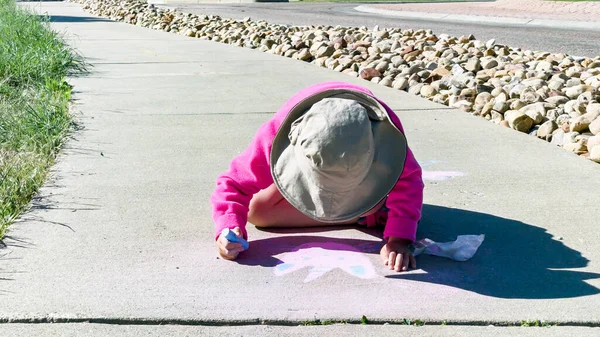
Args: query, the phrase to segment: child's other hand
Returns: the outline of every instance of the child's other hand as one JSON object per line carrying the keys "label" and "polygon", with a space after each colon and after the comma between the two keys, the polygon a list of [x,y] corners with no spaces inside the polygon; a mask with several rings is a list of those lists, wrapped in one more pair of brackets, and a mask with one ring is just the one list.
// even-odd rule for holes
{"label": "child's other hand", "polygon": [[[238,254],[244,250],[241,243],[236,243],[228,241],[223,235],[220,235],[217,241],[217,245],[220,256],[224,259],[233,260],[237,258]],[[241,232],[239,227],[237,227],[232,230],[238,237],[241,237]]]}
{"label": "child's other hand", "polygon": [[416,261],[413,255],[409,252],[409,247],[412,241],[404,239],[389,237],[387,243],[381,248],[380,255],[385,266],[386,265],[392,270],[399,272],[408,270],[409,266],[416,269]]}

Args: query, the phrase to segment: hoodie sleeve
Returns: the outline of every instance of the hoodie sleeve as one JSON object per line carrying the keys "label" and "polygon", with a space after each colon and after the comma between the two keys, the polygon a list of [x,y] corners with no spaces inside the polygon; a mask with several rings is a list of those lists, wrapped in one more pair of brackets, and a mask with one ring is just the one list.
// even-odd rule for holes
{"label": "hoodie sleeve", "polygon": [[210,199],[212,206],[212,215],[215,225],[215,236],[217,239],[223,229],[239,227],[244,238],[248,238],[246,228],[250,201],[257,192],[270,186],[273,182],[270,170],[269,159],[272,143],[277,131],[276,120],[272,119],[259,128],[254,138],[244,152],[233,159],[229,166],[228,170],[218,176],[215,189],[212,194]]}
{"label": "hoodie sleeve", "polygon": [[422,179],[422,172],[420,167],[410,149],[408,149],[404,170],[395,186],[389,194],[386,203],[389,210],[387,222],[384,231],[384,238],[395,237],[415,241],[416,236],[417,224],[421,217],[423,198],[423,191],[424,185]]}
{"label": "hoodie sleeve", "polygon": [[[384,231],[384,239],[391,237],[401,238],[415,241],[416,237],[417,225],[421,217],[424,185],[422,178],[422,170],[408,144],[404,169],[397,183],[389,194],[386,202],[386,206],[389,210],[387,222]],[[399,119],[388,106],[382,103],[389,113],[393,123],[404,133],[404,131]]]}

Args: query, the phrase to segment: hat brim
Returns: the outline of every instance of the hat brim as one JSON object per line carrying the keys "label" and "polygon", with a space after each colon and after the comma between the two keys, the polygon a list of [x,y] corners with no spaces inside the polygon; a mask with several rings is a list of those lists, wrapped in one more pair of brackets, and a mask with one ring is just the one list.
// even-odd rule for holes
{"label": "hat brim", "polygon": [[[393,123],[386,109],[374,98],[361,92],[345,89],[330,89],[308,97],[303,100],[293,107],[280,127],[273,141],[270,158],[271,173],[276,187],[289,203],[301,212],[311,218],[326,223],[333,223],[346,222],[361,216],[370,210],[389,194],[398,180],[404,168],[407,150],[406,138],[402,133]],[[364,179],[354,190],[345,192],[345,196],[337,192],[335,196],[329,191],[324,190],[314,183],[309,169],[301,167],[301,162],[296,159],[298,154],[291,145],[288,137],[292,123],[304,114],[316,103],[327,97],[335,97],[354,98],[362,104],[373,110],[378,115],[380,120],[374,122],[372,127],[375,147],[374,159],[369,171]],[[323,200],[337,200],[343,203],[337,205],[338,214],[326,214],[321,207]]]}

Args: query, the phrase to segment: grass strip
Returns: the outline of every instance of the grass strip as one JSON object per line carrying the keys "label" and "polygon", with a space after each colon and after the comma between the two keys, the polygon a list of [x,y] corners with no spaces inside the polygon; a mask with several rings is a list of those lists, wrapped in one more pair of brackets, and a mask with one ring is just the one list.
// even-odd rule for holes
{"label": "grass strip", "polygon": [[82,72],[86,69],[82,58],[64,43],[58,34],[50,29],[47,18],[32,14],[16,6],[15,0],[0,0],[0,240],[4,235],[7,228],[27,206],[31,199],[44,182],[48,171],[73,123],[68,107],[72,87],[65,80],[67,76]]}

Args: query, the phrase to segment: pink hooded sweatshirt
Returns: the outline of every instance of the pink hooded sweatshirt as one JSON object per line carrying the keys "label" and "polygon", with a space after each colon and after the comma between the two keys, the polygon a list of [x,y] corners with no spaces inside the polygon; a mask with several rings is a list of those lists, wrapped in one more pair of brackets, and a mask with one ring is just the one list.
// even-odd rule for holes
{"label": "pink hooded sweatshirt", "polygon": [[[270,168],[270,154],[273,140],[280,126],[289,112],[297,103],[310,96],[325,90],[334,89],[346,89],[363,92],[375,98],[369,90],[363,87],[343,82],[325,82],[308,87],[296,94],[285,103],[272,118],[261,126],[247,149],[241,154],[232,160],[228,170],[218,176],[215,189],[210,199],[212,204],[213,210],[212,214],[216,229],[216,239],[223,229],[239,227],[243,235],[247,239],[246,225],[248,216],[250,199],[259,191],[268,187],[274,183]],[[415,241],[417,224],[420,219],[423,199],[423,190],[422,171],[411,150],[407,147],[407,152],[404,169],[399,179],[387,198],[386,205],[389,209],[387,222],[384,231],[384,238],[395,237]],[[404,133],[400,120],[392,110],[384,103],[378,100],[388,112],[393,123]]]}

